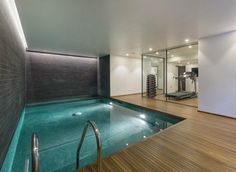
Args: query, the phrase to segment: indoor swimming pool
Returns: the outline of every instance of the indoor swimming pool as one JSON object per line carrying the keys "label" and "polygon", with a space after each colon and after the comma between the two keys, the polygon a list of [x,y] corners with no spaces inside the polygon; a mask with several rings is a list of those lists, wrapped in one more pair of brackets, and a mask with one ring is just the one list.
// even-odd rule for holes
{"label": "indoor swimming pool", "polygon": [[[40,104],[28,105],[25,110],[25,115],[18,143],[14,161],[12,171],[24,171],[27,167],[27,163],[29,163],[29,169],[31,169],[31,139],[32,133],[37,133],[39,141],[40,172],[71,172],[75,170],[76,164],[76,152],[84,126],[88,120],[94,121],[96,124],[101,134],[102,144],[102,156],[105,157],[123,148],[148,137],[182,120],[182,119],[159,112],[118,101],[109,99],[97,98],[92,98],[90,99],[65,101],[44,103]],[[96,161],[97,150],[95,137],[91,128],[89,128],[81,150],[80,163],[81,167]]]}

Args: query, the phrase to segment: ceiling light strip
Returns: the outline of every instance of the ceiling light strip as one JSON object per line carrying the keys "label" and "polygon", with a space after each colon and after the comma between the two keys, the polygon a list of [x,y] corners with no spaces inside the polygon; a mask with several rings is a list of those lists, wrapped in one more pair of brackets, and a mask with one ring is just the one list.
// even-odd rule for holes
{"label": "ceiling light strip", "polygon": [[15,0],[5,0],[5,2],[7,6],[8,10],[10,13],[12,19],[14,23],[19,35],[21,40],[24,47],[25,48],[29,47],[28,46],[27,43],[23,30],[22,26],[18,12],[17,8],[16,7]]}

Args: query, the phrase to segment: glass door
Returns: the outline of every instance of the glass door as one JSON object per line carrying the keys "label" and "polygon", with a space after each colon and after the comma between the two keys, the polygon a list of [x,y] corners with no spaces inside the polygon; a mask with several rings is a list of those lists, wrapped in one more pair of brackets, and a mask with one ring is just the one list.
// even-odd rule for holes
{"label": "glass door", "polygon": [[142,81],[142,95],[149,98],[157,99],[161,100],[165,100],[165,51],[161,52],[160,52],[152,54],[148,54],[144,56],[143,55],[142,61],[143,71],[142,76],[143,74]]}
{"label": "glass door", "polygon": [[198,50],[198,45],[189,45],[183,47],[175,48],[168,50],[167,67],[167,92],[166,96],[168,101],[176,103],[181,104],[197,107],[198,105]]}
{"label": "glass door", "polygon": [[159,51],[155,51],[146,53],[142,55],[142,96],[149,98],[161,100],[191,106],[198,107],[198,43],[192,43],[190,44],[184,45]]}

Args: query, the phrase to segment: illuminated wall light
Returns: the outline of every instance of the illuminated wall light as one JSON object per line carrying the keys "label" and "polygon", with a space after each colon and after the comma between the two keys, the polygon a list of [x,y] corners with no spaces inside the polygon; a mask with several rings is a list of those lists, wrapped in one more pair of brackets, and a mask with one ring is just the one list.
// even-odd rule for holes
{"label": "illuminated wall light", "polygon": [[156,121],[155,124],[156,126],[160,126],[160,123]]}
{"label": "illuminated wall light", "polygon": [[113,103],[111,102],[108,104],[113,105]]}
{"label": "illuminated wall light", "polygon": [[159,55],[157,54],[159,54],[158,50],[155,54]]}
{"label": "illuminated wall light", "polygon": [[127,146],[130,144],[126,143],[126,147]]}
{"label": "illuminated wall light", "polygon": [[73,116],[81,116],[82,114],[82,112],[77,112],[73,114],[71,115]]}
{"label": "illuminated wall light", "polygon": [[187,47],[191,49],[192,47],[192,45],[190,45]]}
{"label": "illuminated wall light", "polygon": [[144,120],[140,120],[140,122],[141,124],[146,125],[146,122]]}
{"label": "illuminated wall light", "polygon": [[141,117],[139,118],[145,119],[147,117],[143,114],[138,115]]}
{"label": "illuminated wall light", "polygon": [[74,114],[78,115],[82,115],[82,113],[80,112],[78,112]]}
{"label": "illuminated wall light", "polygon": [[146,138],[146,136],[143,136],[143,138]]}
{"label": "illuminated wall light", "polygon": [[127,54],[126,52],[126,56],[129,56],[128,52]]}
{"label": "illuminated wall light", "polygon": [[154,49],[150,48],[149,47],[149,51],[152,51]]}

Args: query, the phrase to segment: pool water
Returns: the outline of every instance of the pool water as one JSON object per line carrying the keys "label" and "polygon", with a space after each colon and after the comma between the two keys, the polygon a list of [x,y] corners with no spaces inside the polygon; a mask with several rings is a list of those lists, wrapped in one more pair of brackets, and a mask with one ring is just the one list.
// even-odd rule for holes
{"label": "pool water", "polygon": [[[17,148],[13,166],[13,171],[24,171],[27,160],[31,163],[31,137],[33,132],[37,133],[39,140],[40,170],[42,172],[71,172],[75,170],[76,162],[76,152],[84,126],[88,120],[96,121],[95,122],[101,134],[102,144],[102,153],[103,157],[107,156],[129,145],[139,141],[164,129],[182,120],[169,115],[128,104],[106,99],[95,98],[86,100],[74,101],[76,100],[57,103],[50,103],[27,106],[26,113]],[[92,129],[90,128],[87,133],[81,152],[80,163],[81,167],[96,161],[96,140]]]}

